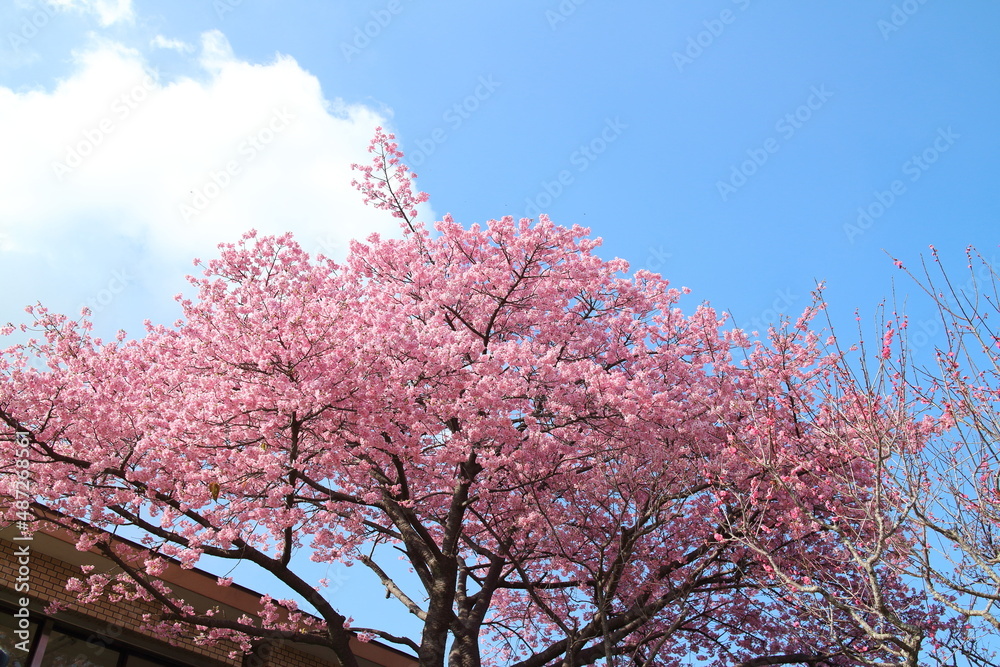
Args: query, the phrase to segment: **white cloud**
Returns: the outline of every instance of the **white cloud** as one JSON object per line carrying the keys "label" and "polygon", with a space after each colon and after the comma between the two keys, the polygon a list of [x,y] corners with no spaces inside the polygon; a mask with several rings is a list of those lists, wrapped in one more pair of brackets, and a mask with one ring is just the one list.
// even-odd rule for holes
{"label": "white cloud", "polygon": [[182,53],[192,53],[195,49],[193,46],[181,40],[168,38],[158,34],[150,41],[150,46],[155,49],[164,49],[173,50]]}
{"label": "white cloud", "polygon": [[224,66],[233,64],[235,60],[231,46],[221,31],[217,30],[212,30],[202,34],[202,53],[199,60],[203,68],[217,75]]}
{"label": "white cloud", "polygon": [[71,9],[97,15],[100,24],[105,27],[120,22],[131,22],[134,18],[132,0],[48,0],[49,4],[61,9]]}
{"label": "white cloud", "polygon": [[74,314],[85,301],[98,306],[94,321],[138,333],[135,324],[148,316],[155,320],[172,319],[176,312],[171,296],[186,286],[181,276],[192,271],[191,257],[211,258],[218,242],[233,242],[251,227],[268,234],[292,231],[310,253],[342,254],[348,240],[372,233],[396,234],[399,226],[386,213],[363,206],[361,196],[351,186],[350,163],[370,160],[366,149],[374,127],[386,120],[369,107],[325,99],[318,81],[287,56],[263,66],[235,59],[222,33],[205,34],[199,60],[206,70],[200,80],[161,81],[138,53],[107,41],[75,56],[76,71],[50,91],[15,92],[0,86],[0,144],[5,148],[0,167],[0,279],[12,287],[0,294],[0,306],[18,321],[15,309],[40,299],[54,310]]}

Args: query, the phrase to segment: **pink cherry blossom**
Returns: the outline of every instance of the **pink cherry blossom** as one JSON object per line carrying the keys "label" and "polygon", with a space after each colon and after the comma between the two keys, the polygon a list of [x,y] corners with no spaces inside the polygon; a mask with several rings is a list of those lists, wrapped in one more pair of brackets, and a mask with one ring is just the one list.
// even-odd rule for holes
{"label": "pink cherry blossom", "polygon": [[[69,584],[83,602],[111,594],[153,601],[162,609],[147,624],[166,638],[199,630],[205,642],[284,635],[332,648],[346,667],[358,664],[348,646],[352,636],[398,643],[428,666],[496,664],[535,667],[629,660],[656,665],[685,665],[692,654],[722,665],[803,652],[849,665],[861,651],[885,662],[899,658],[895,645],[922,631],[922,608],[892,560],[908,545],[906,532],[882,533],[873,518],[889,512],[872,443],[895,441],[917,444],[924,434],[850,382],[843,356],[810,328],[822,302],[760,342],[726,327],[726,318],[706,304],[681,308],[682,291],[646,270],[629,276],[626,261],[602,259],[588,229],[508,217],[465,228],[447,215],[430,229],[416,218],[427,194],[412,192],[412,178],[392,135],[378,129],[357,186],[367,201],[401,219],[403,236],[354,242],[344,265],[308,255],[292,236],[247,235],[225,246],[190,281],[198,294],[180,300],[185,318],[174,327],[148,325],[142,338],[92,338],[89,323],[32,308],[34,342],[9,347],[0,362],[0,416],[6,428],[3,461],[14,461],[15,432],[27,433],[39,521],[78,532],[82,549],[96,549],[115,562],[121,574],[84,573]],[[194,568],[205,555],[259,564],[316,610],[320,621],[297,612],[295,602],[263,596],[259,615],[232,620],[200,613],[156,579],[168,557]],[[292,554],[308,549],[313,561],[363,566],[381,588],[423,623],[421,637],[401,638],[393,628],[350,629],[347,603],[301,573]],[[147,536],[142,549],[119,550],[95,530],[127,525]],[[413,568],[411,578],[392,578],[377,545],[395,546]],[[0,478],[3,494],[14,496],[17,470],[7,464]],[[877,615],[886,607],[901,621],[886,626]],[[889,554],[866,571],[865,558],[876,552]]]}

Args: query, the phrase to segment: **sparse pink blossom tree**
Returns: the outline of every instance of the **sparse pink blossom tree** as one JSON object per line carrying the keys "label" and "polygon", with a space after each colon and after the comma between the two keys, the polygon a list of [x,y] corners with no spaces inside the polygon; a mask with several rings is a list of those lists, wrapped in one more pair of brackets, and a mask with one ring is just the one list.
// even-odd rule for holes
{"label": "sparse pink blossom tree", "polygon": [[[686,315],[676,305],[683,294],[657,275],[599,258],[586,229],[508,218],[466,228],[446,216],[431,230],[415,220],[420,202],[392,136],[378,132],[359,187],[369,201],[402,219],[403,237],[354,242],[345,264],[310,256],[289,236],[262,238],[251,232],[205,265],[196,297],[181,300],[185,318],[171,327],[149,325],[143,338],[102,341],[91,336],[89,323],[32,308],[38,340],[8,348],[0,367],[0,418],[5,426],[1,461],[11,462],[18,432],[25,433],[36,484],[38,520],[65,526],[117,563],[120,574],[86,573],[70,584],[84,600],[110,594],[157,601],[163,614],[148,621],[163,635],[195,631],[248,644],[256,638],[276,637],[333,648],[345,667],[358,664],[347,646],[353,632],[409,647],[425,667],[476,667],[482,663],[533,667],[628,662],[638,665],[680,665],[697,656],[718,664],[903,664],[932,628],[918,617],[920,605],[884,558],[858,570],[859,552],[903,544],[907,536],[878,529],[869,518],[892,512],[879,496],[880,462],[855,418],[896,438],[919,438],[873,401],[850,391],[830,392],[844,361],[809,329],[813,311],[764,342],[753,342],[704,304]],[[192,568],[203,555],[257,563],[309,604],[321,620],[313,622],[290,603],[266,598],[261,617],[224,618],[199,611],[156,578],[168,557]],[[295,553],[305,551],[316,561],[361,564],[423,625],[420,637],[399,636],[392,628],[351,628],[347,615],[296,569]],[[101,531],[125,524],[145,535],[141,552],[114,549]],[[411,580],[391,577],[379,545],[395,546],[414,571]],[[866,576],[878,576],[883,607],[873,606]],[[9,495],[17,471],[4,462],[0,482]],[[901,622],[885,625],[878,614],[888,605]]]}
{"label": "sparse pink blossom tree", "polygon": [[930,257],[914,272],[897,259],[894,264],[907,273],[934,310],[922,322],[924,330],[911,335],[908,318],[895,316],[884,325],[887,332],[881,362],[898,395],[905,395],[913,413],[922,412],[935,424],[935,436],[924,447],[901,456],[893,477],[908,507],[908,519],[919,537],[907,571],[923,580],[929,595],[956,622],[946,647],[970,665],[995,665],[1000,648],[1000,421],[1000,278],[995,255],[990,259],[972,247],[966,249],[966,272],[948,270],[933,245]]}

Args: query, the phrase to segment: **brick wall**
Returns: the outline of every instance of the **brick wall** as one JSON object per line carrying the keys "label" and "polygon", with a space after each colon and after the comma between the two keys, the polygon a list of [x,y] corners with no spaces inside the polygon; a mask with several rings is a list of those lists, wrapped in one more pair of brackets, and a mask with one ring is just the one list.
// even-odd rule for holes
{"label": "brick wall", "polygon": [[[30,556],[30,589],[27,595],[32,601],[32,610],[43,608],[53,601],[60,601],[67,608],[53,618],[90,629],[95,639],[107,642],[115,640],[151,649],[178,660],[195,662],[206,665],[227,665],[238,666],[244,663],[242,658],[228,659],[228,653],[236,647],[227,641],[211,646],[201,646],[190,640],[176,641],[176,648],[140,630],[141,616],[147,613],[157,614],[160,610],[155,604],[141,601],[124,601],[116,603],[105,599],[86,605],[79,604],[72,593],[65,590],[65,582],[72,577],[82,577],[79,567],[31,549]],[[302,652],[283,642],[278,642],[247,658],[249,667],[330,667],[330,662]],[[26,542],[13,543],[0,538],[0,588],[10,597],[18,598],[25,595],[14,590],[19,564],[14,554],[18,546],[32,543]],[[177,649],[183,650],[188,655],[181,655]]]}
{"label": "brick wall", "polygon": [[[54,600],[64,604],[67,610],[53,617],[92,628],[94,624],[79,621],[87,619],[98,622],[95,635],[98,639],[118,639],[127,643],[130,635],[150,638],[160,644],[160,651],[167,657],[178,652],[169,645],[141,631],[140,626],[142,614],[159,612],[154,604],[141,601],[124,601],[116,603],[105,599],[86,605],[79,604],[72,593],[65,590],[65,582],[72,577],[81,577],[80,567],[69,564],[32,549],[30,555],[30,575],[28,597],[42,609]],[[30,542],[15,543],[0,539],[0,587],[18,598],[26,594],[13,592],[18,568],[17,560],[13,555],[17,547],[26,544],[30,546]],[[239,665],[241,661],[231,661],[226,656],[234,645],[199,646],[189,639],[177,643],[178,648],[229,665]],[[183,660],[183,656],[177,655],[177,659]]]}

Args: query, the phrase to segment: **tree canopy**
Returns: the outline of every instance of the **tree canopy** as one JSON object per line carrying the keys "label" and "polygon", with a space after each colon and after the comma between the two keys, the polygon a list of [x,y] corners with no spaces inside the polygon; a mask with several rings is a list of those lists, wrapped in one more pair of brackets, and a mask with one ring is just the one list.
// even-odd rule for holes
{"label": "tree canopy", "polygon": [[[354,242],[344,263],[307,254],[290,235],[263,238],[251,231],[205,264],[175,326],[148,325],[144,337],[93,338],[89,322],[32,308],[37,339],[7,349],[0,367],[0,418],[5,426],[2,461],[11,462],[19,433],[29,452],[36,519],[77,532],[80,546],[99,549],[118,565],[114,572],[90,572],[69,583],[84,601],[95,596],[133,596],[158,602],[163,613],[147,622],[165,636],[197,630],[248,646],[257,638],[275,637],[332,647],[345,667],[357,665],[347,645],[352,633],[396,643],[416,653],[422,665],[540,667],[626,661],[639,665],[680,665],[696,655],[715,664],[916,665],[949,624],[910,567],[920,532],[910,520],[913,504],[897,473],[900,453],[919,452],[940,427],[858,381],[835,343],[811,328],[822,301],[760,341],[749,337],[706,304],[681,311],[682,292],[647,270],[629,275],[626,261],[601,259],[587,229],[507,217],[467,228],[446,216],[431,229],[415,219],[421,201],[391,135],[378,132],[358,186],[368,200],[401,219],[403,236]],[[197,609],[156,578],[168,557],[193,568],[203,555],[255,562],[312,606],[319,620],[296,611],[295,602],[265,598],[261,617],[228,618]],[[422,625],[420,637],[401,637],[391,628],[350,628],[346,609],[295,568],[301,551],[317,561],[362,564]],[[127,525],[144,535],[142,551],[113,547],[104,531]],[[390,575],[381,546],[396,547],[414,573],[403,581]],[[0,491],[13,497],[17,468],[3,464]]]}

